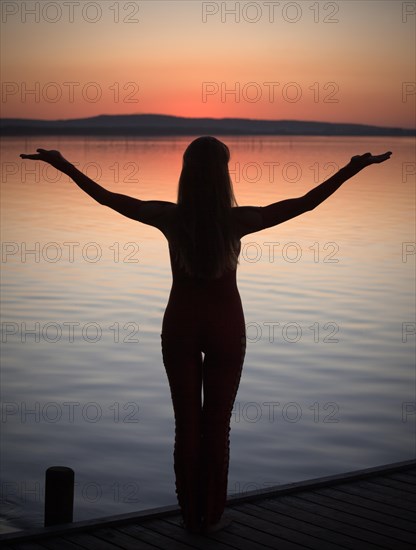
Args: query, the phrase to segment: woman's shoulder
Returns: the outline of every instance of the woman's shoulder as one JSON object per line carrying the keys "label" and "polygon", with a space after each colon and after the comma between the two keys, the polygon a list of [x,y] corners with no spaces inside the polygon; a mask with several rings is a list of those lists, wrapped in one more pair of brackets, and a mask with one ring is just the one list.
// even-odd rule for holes
{"label": "woman's shoulder", "polygon": [[140,210],[140,214],[144,217],[150,219],[168,215],[176,210],[178,204],[170,202],[159,200],[148,200],[146,201],[141,201]]}
{"label": "woman's shoulder", "polygon": [[238,206],[232,208],[232,217],[235,228],[240,237],[240,238],[247,234],[259,231],[263,228],[263,222],[262,207],[256,206]]}
{"label": "woman's shoulder", "polygon": [[173,215],[177,208],[177,204],[171,202],[159,200],[150,200],[146,201],[141,201],[139,213],[139,221],[158,228],[164,232],[171,220]]}

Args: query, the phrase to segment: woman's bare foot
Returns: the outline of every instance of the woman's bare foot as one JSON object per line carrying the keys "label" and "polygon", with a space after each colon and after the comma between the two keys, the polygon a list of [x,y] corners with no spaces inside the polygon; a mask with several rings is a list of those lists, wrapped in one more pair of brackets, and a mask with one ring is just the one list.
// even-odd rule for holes
{"label": "woman's bare foot", "polygon": [[201,533],[201,528],[200,524],[194,525],[189,524],[185,522],[182,520],[180,523],[181,527],[183,527],[187,532],[195,534],[196,533]]}
{"label": "woman's bare foot", "polygon": [[227,527],[232,523],[233,519],[227,514],[223,514],[223,515],[220,520],[216,523],[215,524],[204,527],[203,526],[202,532],[206,534],[209,534],[223,529]]}

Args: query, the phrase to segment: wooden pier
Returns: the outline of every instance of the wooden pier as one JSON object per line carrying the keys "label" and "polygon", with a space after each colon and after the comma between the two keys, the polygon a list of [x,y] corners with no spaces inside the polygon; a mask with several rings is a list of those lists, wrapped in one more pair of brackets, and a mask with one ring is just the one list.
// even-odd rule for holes
{"label": "wooden pier", "polygon": [[188,550],[192,549],[213,550],[259,550],[270,549],[281,550],[312,549],[320,550],[359,549],[377,550],[382,549],[403,550],[416,548],[416,459],[363,470],[278,486],[262,491],[256,491],[229,498],[225,514],[234,520],[223,530],[205,536],[187,533],[180,525],[181,518],[178,506],[171,506],[93,520],[1,535],[2,550],[156,550]]}

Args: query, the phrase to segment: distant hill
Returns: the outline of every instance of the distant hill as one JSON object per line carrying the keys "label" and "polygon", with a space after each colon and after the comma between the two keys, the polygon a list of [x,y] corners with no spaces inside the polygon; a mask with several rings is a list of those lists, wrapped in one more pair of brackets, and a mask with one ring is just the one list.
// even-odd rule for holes
{"label": "distant hill", "polygon": [[0,119],[0,131],[3,136],[24,135],[46,135],[147,136],[186,135],[278,135],[341,136],[416,136],[416,130],[412,129],[392,128],[358,124],[299,121],[291,120],[263,120],[236,118],[191,118],[152,114],[139,114],[135,115],[103,115],[87,118],[49,121],[45,120],[6,118]]}

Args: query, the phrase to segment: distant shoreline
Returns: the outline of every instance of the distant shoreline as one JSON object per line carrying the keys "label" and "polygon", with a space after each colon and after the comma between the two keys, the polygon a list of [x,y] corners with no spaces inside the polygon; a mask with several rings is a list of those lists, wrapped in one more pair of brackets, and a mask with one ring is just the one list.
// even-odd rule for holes
{"label": "distant shoreline", "polygon": [[0,131],[2,136],[64,135],[69,136],[147,136],[151,137],[160,136],[210,135],[263,136],[388,136],[409,137],[416,136],[416,129],[396,128],[347,123],[312,122],[308,121],[282,120],[267,120],[232,118],[217,119],[213,118],[189,118],[164,115],[143,114],[141,115],[101,115],[87,118],[62,120],[45,120],[6,118],[0,119]]}

